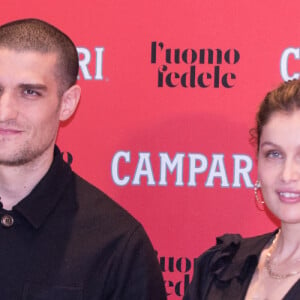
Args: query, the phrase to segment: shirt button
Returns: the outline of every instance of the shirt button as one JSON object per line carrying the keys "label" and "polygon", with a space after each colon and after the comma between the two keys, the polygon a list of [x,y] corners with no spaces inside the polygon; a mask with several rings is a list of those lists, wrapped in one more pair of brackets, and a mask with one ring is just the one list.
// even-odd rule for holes
{"label": "shirt button", "polygon": [[14,224],[14,220],[12,216],[8,215],[3,215],[1,218],[1,224],[5,227],[10,227]]}

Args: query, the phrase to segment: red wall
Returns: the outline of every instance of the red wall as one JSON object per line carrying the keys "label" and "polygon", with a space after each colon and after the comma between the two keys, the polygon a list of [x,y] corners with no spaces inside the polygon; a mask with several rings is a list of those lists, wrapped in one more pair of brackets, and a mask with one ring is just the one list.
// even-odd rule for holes
{"label": "red wall", "polygon": [[[57,26],[72,37],[80,53],[81,67],[79,83],[84,91],[77,114],[70,124],[62,126],[58,140],[61,150],[72,155],[74,169],[117,201],[143,223],[156,249],[163,269],[170,300],[179,299],[183,292],[185,282],[189,281],[192,274],[193,259],[214,243],[215,237],[225,232],[237,232],[248,236],[272,230],[276,226],[265,212],[258,210],[255,204],[252,187],[256,179],[255,149],[249,143],[248,131],[254,124],[254,117],[258,104],[267,91],[275,87],[281,80],[299,76],[300,68],[300,1],[258,1],[171,1],[151,0],[113,1],[95,0],[75,1],[1,0],[1,23],[18,18],[31,17],[41,18]],[[212,56],[208,55],[211,48]]]}

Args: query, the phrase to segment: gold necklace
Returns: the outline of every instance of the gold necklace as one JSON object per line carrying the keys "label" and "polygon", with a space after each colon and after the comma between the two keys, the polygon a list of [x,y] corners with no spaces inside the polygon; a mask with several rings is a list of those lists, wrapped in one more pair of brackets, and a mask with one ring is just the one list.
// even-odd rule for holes
{"label": "gold necklace", "polygon": [[271,260],[271,256],[274,250],[275,250],[275,246],[277,245],[278,238],[280,234],[280,229],[277,234],[275,240],[274,238],[271,246],[266,255],[265,263],[264,266],[268,272],[268,274],[271,278],[279,280],[285,279],[295,275],[300,274],[300,270],[296,271],[293,271],[289,273],[286,273],[284,274],[273,271],[272,266]]}

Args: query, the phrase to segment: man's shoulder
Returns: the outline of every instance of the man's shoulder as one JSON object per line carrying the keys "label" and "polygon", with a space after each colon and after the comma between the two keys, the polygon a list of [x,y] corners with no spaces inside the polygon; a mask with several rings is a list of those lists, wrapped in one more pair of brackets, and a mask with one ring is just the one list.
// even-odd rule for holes
{"label": "man's shoulder", "polygon": [[130,214],[109,196],[99,188],[89,182],[74,172],[74,178],[76,195],[76,199],[78,204],[86,206],[87,205],[101,205],[101,208],[111,209],[117,212],[121,213]]}
{"label": "man's shoulder", "polygon": [[71,188],[75,198],[74,200],[77,207],[76,212],[76,216],[79,221],[84,223],[88,223],[97,227],[106,228],[110,230],[116,230],[133,231],[142,226],[140,224],[125,208],[122,207],[104,192],[84,179],[80,176],[74,173],[74,186]]}

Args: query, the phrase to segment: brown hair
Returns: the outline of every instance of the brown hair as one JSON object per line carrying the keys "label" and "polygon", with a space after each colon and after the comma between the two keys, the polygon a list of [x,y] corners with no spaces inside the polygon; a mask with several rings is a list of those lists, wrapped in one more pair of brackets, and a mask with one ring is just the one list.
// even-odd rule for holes
{"label": "brown hair", "polygon": [[300,109],[300,80],[291,80],[281,84],[275,89],[267,93],[265,97],[261,103],[258,111],[256,115],[256,127],[250,130],[251,139],[250,139],[253,144],[257,144],[256,145],[258,153],[259,148],[261,135],[263,127],[265,126],[274,112],[282,112],[289,113],[297,109]]}
{"label": "brown hair", "polygon": [[71,39],[61,31],[52,25],[44,21],[37,19],[20,19],[0,26],[0,47],[12,49],[18,51],[36,51],[42,53],[56,53],[57,56],[56,77],[57,75],[59,94],[61,94],[71,86],[76,83],[79,67],[77,50]]}

